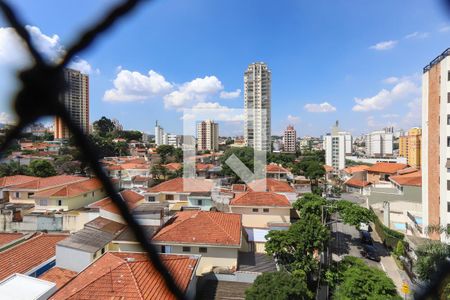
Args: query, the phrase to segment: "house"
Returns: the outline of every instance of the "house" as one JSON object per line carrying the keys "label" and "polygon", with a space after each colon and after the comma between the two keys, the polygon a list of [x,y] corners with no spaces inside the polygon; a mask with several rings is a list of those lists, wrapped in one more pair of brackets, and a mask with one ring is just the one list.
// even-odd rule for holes
{"label": "house", "polygon": [[[99,216],[110,220],[124,224],[125,223],[118,207],[114,203],[110,197],[106,197],[89,205],[88,207],[94,209],[99,209]],[[130,209],[133,209],[145,201],[144,196],[131,190],[125,190],[119,193],[122,198],[127,204]]]}
{"label": "house", "polygon": [[291,175],[289,171],[280,165],[279,165],[275,163],[271,163],[266,166],[266,174],[267,178],[271,178],[273,179],[287,181],[290,176]]}
{"label": "house", "polygon": [[298,175],[300,176],[296,176],[293,181],[293,186],[298,196],[300,196],[312,192],[311,187],[311,180],[305,177],[306,176],[302,176]]}
{"label": "house", "polygon": [[56,285],[56,289],[52,294],[62,287],[64,285],[78,274],[78,272],[73,271],[61,268],[55,266],[39,276],[39,279],[54,283]]}
{"label": "house", "polygon": [[8,201],[12,203],[23,204],[30,204],[35,205],[35,201],[34,196],[37,193],[48,190],[53,188],[62,187],[71,183],[79,182],[89,180],[89,178],[85,177],[76,176],[68,175],[59,175],[43,178],[37,178],[33,180],[18,184],[13,185],[6,188],[3,190],[9,193],[9,197]]}
{"label": "house", "polygon": [[347,167],[341,171],[341,178],[345,181],[355,176],[356,175],[358,179],[362,180],[362,179],[366,180],[366,176],[367,170],[371,167],[367,165],[357,165],[355,166]]}
{"label": "house", "polygon": [[17,273],[15,273],[7,278],[0,282],[0,294],[2,298],[6,300],[11,299],[23,299],[44,300],[48,299],[57,289],[55,284],[50,282],[45,281],[29,276]]}
{"label": "house", "polygon": [[408,165],[400,163],[378,162],[366,170],[367,172],[367,177],[366,181],[376,185],[379,184],[389,184],[389,177],[396,175],[399,171],[404,169],[408,167]]}
{"label": "house", "polygon": [[334,175],[333,172],[334,172],[334,168],[331,166],[327,165],[323,165],[323,167],[325,171],[325,178],[327,181],[331,180]]}
{"label": "house", "polygon": [[248,191],[260,191],[271,192],[286,196],[289,201],[293,202],[297,200],[298,196],[296,191],[288,182],[276,180],[271,178],[261,179],[252,181],[248,185]]}
{"label": "house", "polygon": [[65,269],[77,272],[81,271],[102,255],[109,250],[111,241],[123,231],[126,227],[126,225],[100,217],[86,223],[83,229],[60,241],[56,245],[56,266]]}
{"label": "house", "polygon": [[197,275],[209,272],[216,267],[232,271],[236,270],[238,261],[238,253],[241,249],[246,250],[245,238],[243,238],[241,215],[232,213],[213,212],[201,211],[183,211],[175,214],[153,237],[153,243],[158,246],[161,253],[166,253],[196,255],[201,255],[200,262],[197,271]]}
{"label": "house", "polygon": [[265,237],[270,230],[284,230],[289,228],[290,224],[290,220],[291,204],[286,196],[271,192],[247,192],[238,195],[232,199],[229,205],[230,212],[242,215],[242,223],[248,236],[248,241],[250,242],[251,248],[257,252],[265,252],[264,245],[266,241]]}
{"label": "house", "polygon": [[5,191],[4,190],[9,187],[20,184],[29,182],[38,179],[38,177],[22,175],[15,175],[13,176],[9,176],[1,177],[0,180],[0,203],[9,199],[9,192]]}
{"label": "house", "polygon": [[205,193],[210,192],[213,188],[214,184],[211,180],[188,178],[176,178],[161,183],[147,190],[145,194],[146,201],[149,202],[163,203],[168,202],[170,210],[179,210],[181,206],[189,206],[188,197],[192,193]]}
{"label": "house", "polygon": [[35,199],[35,211],[49,211],[54,210],[56,211],[61,210],[65,211],[82,208],[105,197],[106,193],[100,180],[93,178],[86,180],[72,183],[62,186],[45,190],[34,194],[33,198]]}
{"label": "house", "polygon": [[357,193],[361,195],[369,195],[370,193],[370,187],[371,183],[367,181],[360,179],[356,177],[352,177],[350,178],[344,182],[345,190],[348,192],[353,193]]}
{"label": "house", "polygon": [[[51,300],[68,299],[158,299],[177,299],[166,286],[163,278],[144,253],[120,252],[109,252],[93,263],[62,287],[50,298]],[[196,295],[196,291],[197,279],[195,274],[198,267],[199,257],[191,255],[160,254],[160,259],[173,277],[179,288],[185,295],[189,299],[194,299]]]}
{"label": "house", "polygon": [[54,265],[55,261],[55,248],[57,243],[67,237],[67,235],[59,234],[54,234],[36,233],[26,240],[4,251],[0,252],[0,280],[3,280],[15,273],[18,273],[35,277],[40,275]]}
{"label": "house", "polygon": [[191,207],[196,207],[202,210],[207,211],[208,211],[215,207],[215,203],[212,198],[211,196],[211,192],[207,192],[193,192],[188,195],[188,206]]}
{"label": "house", "polygon": [[21,233],[9,233],[3,232],[1,233],[0,234],[0,252],[10,247],[15,244],[17,244],[21,242],[26,238],[31,237]]}

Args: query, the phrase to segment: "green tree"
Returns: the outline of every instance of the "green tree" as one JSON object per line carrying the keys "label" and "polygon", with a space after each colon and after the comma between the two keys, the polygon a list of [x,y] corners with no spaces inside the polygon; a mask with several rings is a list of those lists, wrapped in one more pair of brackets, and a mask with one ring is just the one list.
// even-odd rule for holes
{"label": "green tree", "polygon": [[0,166],[0,177],[18,175],[31,175],[31,171],[30,170],[27,166],[23,165],[16,161],[11,161],[8,163],[1,163]]}
{"label": "green tree", "polygon": [[55,159],[54,164],[55,169],[58,174],[73,174],[78,173],[82,171],[81,166],[81,162],[77,161],[75,161],[71,155],[63,155],[59,156]]}
{"label": "green tree", "polygon": [[404,256],[405,254],[405,247],[403,241],[398,241],[397,245],[395,249],[395,251],[394,251],[397,256]]}
{"label": "green tree", "polygon": [[53,176],[57,174],[55,169],[54,167],[49,161],[45,160],[36,160],[31,162],[29,167],[30,171],[33,176],[42,177],[48,177]]}
{"label": "green tree", "polygon": [[159,154],[162,165],[163,164],[167,163],[168,157],[173,156],[175,152],[175,148],[173,146],[169,145],[159,145],[156,150],[157,154]]}
{"label": "green tree", "polygon": [[183,161],[183,150],[180,148],[175,148],[174,153],[175,162],[182,163]]}
{"label": "green tree", "polygon": [[337,209],[344,223],[358,227],[362,223],[367,223],[374,221],[375,217],[374,213],[370,210],[352,202],[344,200],[336,201]]}
{"label": "green tree", "polygon": [[93,127],[96,133],[101,136],[104,137],[115,130],[115,126],[113,122],[109,119],[104,116],[101,117],[101,118],[93,123]]}
{"label": "green tree", "polygon": [[124,131],[120,131],[117,133],[117,137],[126,139],[128,142],[132,140],[139,141],[143,140],[142,139],[142,132],[135,130],[122,130]]}
{"label": "green tree", "polygon": [[155,182],[159,183],[163,181],[167,180],[168,176],[168,169],[163,166],[159,164],[154,164],[156,165],[153,165],[150,171],[153,179],[155,180]]}
{"label": "green tree", "polygon": [[246,300],[256,300],[273,299],[278,300],[293,299],[301,299],[305,300],[314,299],[314,295],[308,288],[306,276],[302,271],[293,273],[292,275],[286,272],[272,272],[264,273],[258,276],[252,286],[246,290]]}
{"label": "green tree", "polygon": [[416,272],[419,278],[424,281],[427,281],[431,279],[433,274],[437,272],[439,265],[445,263],[450,256],[450,246],[446,244],[438,242],[432,242],[419,246],[416,252],[418,258],[415,266]]}
{"label": "green tree", "polygon": [[307,193],[293,203],[293,208],[294,208],[299,211],[301,216],[308,214],[313,214],[317,216],[322,216],[322,211],[323,207],[329,204],[324,198],[315,194],[309,193]]}
{"label": "green tree", "polygon": [[240,178],[236,174],[229,166],[225,163],[230,156],[234,155],[248,168],[253,172],[254,170],[254,152],[253,148],[249,147],[244,147],[240,148],[230,148],[226,150],[220,159],[222,167],[222,173],[223,175],[232,177],[234,182],[238,182]]}

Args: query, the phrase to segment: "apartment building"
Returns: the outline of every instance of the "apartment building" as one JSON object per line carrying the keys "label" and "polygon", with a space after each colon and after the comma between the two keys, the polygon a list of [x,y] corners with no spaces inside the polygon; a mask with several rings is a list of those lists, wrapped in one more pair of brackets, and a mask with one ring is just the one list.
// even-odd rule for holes
{"label": "apartment building", "polygon": [[[60,100],[65,106],[68,111],[71,118],[74,123],[81,128],[84,133],[89,133],[89,76],[76,70],[65,68],[64,71],[64,75],[67,87],[66,91],[60,96]],[[68,128],[59,117],[55,117],[55,122],[54,135],[55,139],[68,139],[71,135]]]}
{"label": "apartment building", "polygon": [[399,156],[407,158],[407,163],[411,166],[416,168],[420,168],[421,164],[421,151],[422,129],[420,128],[416,127],[412,128],[408,131],[408,134],[399,138]]}
{"label": "apartment building", "polygon": [[244,139],[246,145],[260,151],[271,151],[271,72],[266,64],[262,62],[250,64],[244,74],[244,108],[245,112],[244,123]]}
{"label": "apartment building", "polygon": [[375,131],[370,133],[366,135],[366,155],[370,157],[393,157],[393,133],[386,130],[381,130],[379,131]]}
{"label": "apartment building", "polygon": [[284,130],[283,144],[283,148],[284,152],[296,152],[296,149],[297,135],[296,131],[292,125],[289,125],[285,131]]}
{"label": "apartment building", "polygon": [[197,149],[200,151],[208,150],[211,151],[218,151],[219,147],[219,128],[218,124],[211,120],[205,120],[197,124]]}
{"label": "apartment building", "polygon": [[[423,219],[424,227],[431,225],[448,228],[450,224],[450,47],[423,68],[422,83],[422,159],[421,163],[422,167],[422,189]],[[442,241],[449,242],[448,238],[445,234],[431,233],[428,236],[433,239],[441,239]]]}
{"label": "apartment building", "polygon": [[324,144],[326,163],[327,166],[331,166],[333,169],[333,173],[337,174],[341,170],[345,168],[345,156],[346,152],[345,141],[345,135],[340,133],[338,120],[335,125],[332,129],[332,132],[324,137]]}

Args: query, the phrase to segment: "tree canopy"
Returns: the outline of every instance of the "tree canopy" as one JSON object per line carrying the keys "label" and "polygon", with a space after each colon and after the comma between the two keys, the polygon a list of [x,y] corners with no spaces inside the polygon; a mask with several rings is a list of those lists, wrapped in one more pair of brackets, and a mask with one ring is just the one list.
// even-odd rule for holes
{"label": "tree canopy", "polygon": [[48,177],[53,176],[57,174],[55,169],[54,167],[49,161],[45,160],[35,160],[30,163],[29,167],[31,175],[39,177]]}
{"label": "tree canopy", "polygon": [[252,286],[246,290],[246,300],[256,300],[273,299],[278,300],[293,299],[291,300],[298,299],[305,300],[314,299],[314,295],[308,288],[305,272],[298,271],[291,274],[284,272],[270,272],[264,273],[257,277]]}
{"label": "tree canopy", "polygon": [[449,257],[450,259],[450,246],[446,244],[438,242],[432,242],[419,246],[416,252],[418,258],[415,266],[416,272],[420,280],[428,281],[431,280],[433,274],[437,272],[439,266],[446,262]]}
{"label": "tree canopy", "polygon": [[159,155],[160,157],[161,163],[165,164],[170,156],[173,156],[175,153],[175,148],[171,145],[161,145],[157,147],[156,151]]}
{"label": "tree canopy", "polygon": [[93,123],[93,127],[96,133],[101,136],[104,137],[116,129],[114,123],[109,119],[104,116],[103,115],[100,119],[94,122]]}

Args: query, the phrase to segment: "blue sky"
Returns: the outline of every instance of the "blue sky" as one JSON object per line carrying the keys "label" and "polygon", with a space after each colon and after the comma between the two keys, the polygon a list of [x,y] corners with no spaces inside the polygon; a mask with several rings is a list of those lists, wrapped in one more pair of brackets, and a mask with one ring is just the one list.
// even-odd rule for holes
{"label": "blue sky", "polygon": [[[446,14],[439,1],[407,0],[379,0],[255,1],[160,0],[142,4],[135,14],[123,21],[88,50],[80,54],[73,66],[90,73],[91,121],[104,116],[118,119],[127,128],[152,132],[156,118],[168,132],[182,133],[181,109],[195,107],[243,108],[243,74],[249,62],[265,61],[272,71],[272,133],[280,133],[289,122],[294,124],[300,136],[324,134],[338,118],[342,128],[357,134],[391,125],[406,129],[420,124],[421,69],[450,45],[450,14]],[[96,21],[114,1],[98,0],[33,1],[13,0],[13,4],[21,13],[38,45],[52,60],[63,52],[79,31]],[[5,22],[0,20],[0,121],[13,118],[9,105],[9,99],[17,87],[13,71],[18,67],[26,65],[28,58],[20,49],[16,37]],[[238,133],[235,128],[221,134]]]}

